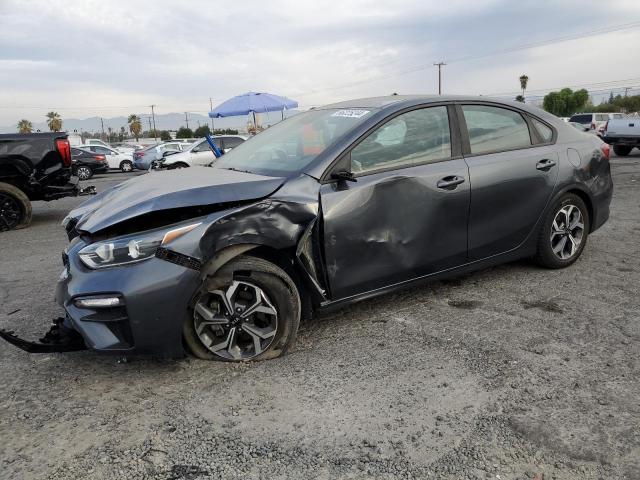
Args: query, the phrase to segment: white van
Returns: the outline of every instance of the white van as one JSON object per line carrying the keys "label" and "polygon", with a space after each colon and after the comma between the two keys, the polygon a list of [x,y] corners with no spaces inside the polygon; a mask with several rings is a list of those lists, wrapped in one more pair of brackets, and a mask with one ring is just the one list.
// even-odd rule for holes
{"label": "white van", "polygon": [[602,133],[606,124],[610,120],[623,118],[625,114],[619,113],[579,113],[581,114],[576,114],[569,118],[569,122],[578,123],[587,126],[592,130],[596,130],[597,132]]}

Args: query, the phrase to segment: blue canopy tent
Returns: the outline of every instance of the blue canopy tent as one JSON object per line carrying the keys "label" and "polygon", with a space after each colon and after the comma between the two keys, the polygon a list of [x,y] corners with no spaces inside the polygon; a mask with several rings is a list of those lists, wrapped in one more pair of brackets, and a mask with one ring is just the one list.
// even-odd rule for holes
{"label": "blue canopy tent", "polygon": [[209,118],[216,118],[247,115],[251,113],[253,116],[254,126],[257,126],[255,114],[278,111],[282,112],[284,118],[284,109],[298,108],[298,102],[288,98],[268,93],[252,92],[247,93],[233,97],[219,105],[209,113]]}

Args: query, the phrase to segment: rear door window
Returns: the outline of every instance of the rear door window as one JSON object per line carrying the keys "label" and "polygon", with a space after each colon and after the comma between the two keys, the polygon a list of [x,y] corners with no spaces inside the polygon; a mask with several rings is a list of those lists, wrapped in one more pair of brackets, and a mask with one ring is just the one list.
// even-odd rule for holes
{"label": "rear door window", "polygon": [[531,138],[528,126],[522,115],[518,112],[498,107],[482,105],[463,105],[462,109],[464,114],[472,154],[480,154],[526,148],[532,145]]}

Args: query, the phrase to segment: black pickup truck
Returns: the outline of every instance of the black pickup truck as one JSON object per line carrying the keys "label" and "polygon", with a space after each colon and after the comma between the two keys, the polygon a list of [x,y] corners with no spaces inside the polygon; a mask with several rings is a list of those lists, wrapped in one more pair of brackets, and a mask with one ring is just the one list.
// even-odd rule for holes
{"label": "black pickup truck", "polygon": [[66,133],[49,133],[17,134],[0,134],[0,231],[23,228],[30,224],[32,212],[31,201],[41,200],[48,201],[64,197],[95,193],[92,186],[82,190],[78,188],[76,176],[72,178],[72,167],[71,149]]}

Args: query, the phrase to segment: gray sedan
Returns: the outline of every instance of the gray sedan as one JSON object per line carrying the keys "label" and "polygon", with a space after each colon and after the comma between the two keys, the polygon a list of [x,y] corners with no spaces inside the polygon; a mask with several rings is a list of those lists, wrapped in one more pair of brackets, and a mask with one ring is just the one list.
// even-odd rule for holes
{"label": "gray sedan", "polygon": [[[197,167],[137,177],[98,195],[70,213],[64,223],[71,242],[63,257],[64,267],[55,295],[67,317],[36,347],[45,350],[89,347],[97,351],[181,356],[186,348],[199,358],[232,361],[260,360],[277,357],[292,347],[301,318],[398,289],[531,256],[542,268],[567,268],[581,256],[589,235],[607,222],[612,192],[608,146],[595,136],[585,135],[552,115],[527,105],[475,97],[392,96],[339,103],[298,114],[266,130],[219,159],[213,168]],[[19,345],[22,340],[4,333],[5,338]]]}

